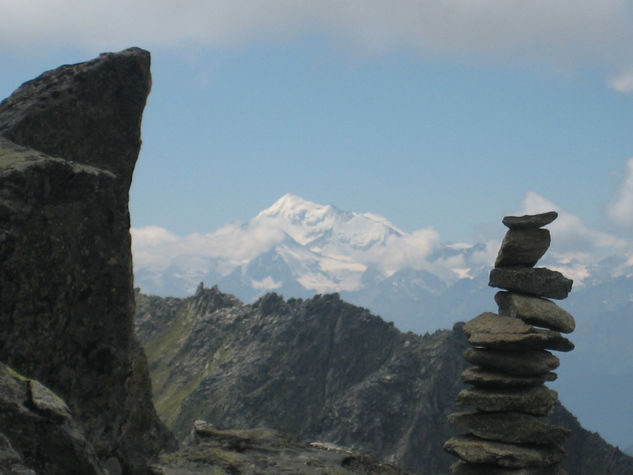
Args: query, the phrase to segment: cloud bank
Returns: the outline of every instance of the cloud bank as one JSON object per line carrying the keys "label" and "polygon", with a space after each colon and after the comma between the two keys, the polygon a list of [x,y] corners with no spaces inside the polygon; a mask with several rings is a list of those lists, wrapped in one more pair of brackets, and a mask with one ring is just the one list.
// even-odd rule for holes
{"label": "cloud bank", "polygon": [[323,0],[312,2],[288,0],[192,0],[177,2],[170,0],[29,0],[3,0],[0,10],[0,50],[31,45],[41,47],[69,46],[97,50],[121,48],[134,43],[152,48],[191,46],[213,48],[235,47],[251,41],[288,39],[298,34],[319,32],[367,52],[384,51],[396,47],[411,48],[431,57],[446,56],[498,60],[521,64],[539,63],[555,69],[599,68],[609,77],[614,88],[625,92],[632,88],[627,73],[633,70],[633,8],[628,0],[530,0],[460,0],[440,2],[436,0],[346,0]]}
{"label": "cloud bank", "polygon": [[[439,234],[431,227],[409,233],[395,232],[384,218],[372,221],[367,213],[345,222],[326,213],[322,220],[311,224],[320,229],[312,242],[301,243],[306,230],[298,226],[293,216],[278,215],[268,210],[246,223],[229,225],[211,233],[177,236],[160,227],[152,226],[132,230],[135,269],[154,275],[168,274],[174,270],[183,275],[204,275],[211,271],[217,276],[225,276],[273,249],[293,270],[301,284],[318,292],[348,290],[356,290],[362,286],[362,275],[370,268],[379,272],[384,278],[404,269],[426,270],[448,283],[464,278],[471,278],[491,268],[501,243],[496,239],[477,244],[443,244]],[[609,275],[629,275],[633,270],[633,242],[588,227],[580,217],[561,208],[537,193],[528,192],[519,205],[515,215],[534,214],[554,210],[560,215],[549,227],[552,235],[552,245],[542,264],[562,272],[581,286],[593,277],[602,259],[616,257],[607,267]],[[613,209],[623,213],[631,209],[621,204],[629,195],[633,173],[629,173]],[[263,278],[253,284],[275,288],[279,282]],[[366,242],[359,238],[370,233],[377,238]],[[313,207],[332,212],[333,208],[307,203]],[[629,160],[629,171],[633,170],[633,160]]]}
{"label": "cloud bank", "polygon": [[607,213],[610,219],[618,226],[626,228],[633,228],[633,156],[626,161],[623,180],[618,191],[615,199],[607,206]]}
{"label": "cloud bank", "polygon": [[633,242],[619,238],[607,233],[589,228],[580,217],[565,210],[535,192],[527,192],[516,214],[535,214],[553,210],[558,212],[559,216],[549,227],[552,237],[552,243],[547,255],[549,259],[548,265],[553,268],[562,272],[567,276],[574,279],[575,285],[583,285],[583,280],[591,276],[591,268],[604,258],[610,256],[617,256],[620,265],[612,269],[612,274],[616,275],[630,272],[633,259],[629,259],[633,252]]}

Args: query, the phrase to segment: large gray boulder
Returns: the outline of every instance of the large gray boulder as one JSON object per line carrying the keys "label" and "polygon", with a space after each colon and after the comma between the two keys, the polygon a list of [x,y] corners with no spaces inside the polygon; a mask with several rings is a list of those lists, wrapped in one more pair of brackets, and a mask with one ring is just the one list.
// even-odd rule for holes
{"label": "large gray boulder", "polygon": [[90,62],[63,66],[26,83],[0,105],[0,360],[30,378],[39,380],[63,398],[85,431],[99,458],[121,468],[124,473],[144,473],[147,460],[174,441],[155,414],[146,359],[134,334],[133,317],[135,310],[129,228],[128,191],[140,146],[140,122],[151,83],[149,52],[134,48],[115,54],[105,54]]}

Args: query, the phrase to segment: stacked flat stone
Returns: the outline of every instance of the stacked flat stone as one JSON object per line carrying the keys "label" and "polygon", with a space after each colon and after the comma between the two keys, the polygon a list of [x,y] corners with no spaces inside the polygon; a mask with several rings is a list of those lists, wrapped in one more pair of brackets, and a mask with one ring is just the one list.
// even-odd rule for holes
{"label": "stacked flat stone", "polygon": [[474,386],[459,392],[456,402],[457,406],[471,411],[451,414],[448,420],[468,433],[449,439],[444,445],[445,450],[462,459],[451,467],[454,474],[521,475],[562,475],[566,473],[559,465],[564,456],[563,445],[570,433],[567,429],[544,422],[541,418],[552,413],[557,402],[557,393],[543,384],[557,378],[552,371],[559,366],[559,359],[547,350],[570,351],[575,347],[562,333],[571,333],[575,327],[574,317],[547,298],[565,299],[573,283],[558,272],[534,266],[547,250],[550,243],[550,232],[542,227],[557,219],[556,211],[542,214],[503,218],[503,222],[509,229],[503,241],[490,277],[489,286],[505,289],[495,295],[499,314],[487,312],[464,324],[464,331],[472,347],[465,351],[464,358],[473,365],[462,373],[463,381]]}

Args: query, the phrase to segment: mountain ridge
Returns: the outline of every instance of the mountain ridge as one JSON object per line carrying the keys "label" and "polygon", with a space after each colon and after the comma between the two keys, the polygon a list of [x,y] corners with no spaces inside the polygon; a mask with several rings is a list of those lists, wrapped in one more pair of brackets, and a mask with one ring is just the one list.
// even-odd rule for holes
{"label": "mountain ridge", "polygon": [[[179,437],[185,437],[193,419],[204,419],[219,428],[267,427],[297,434],[305,439],[329,442],[366,453],[415,473],[430,474],[448,473],[448,466],[455,460],[442,451],[441,444],[455,432],[445,416],[455,411],[454,400],[462,386],[459,375],[467,364],[460,353],[468,346],[459,323],[452,329],[425,335],[402,332],[367,310],[342,301],[337,294],[319,295],[309,299],[284,299],[275,294],[267,294],[253,304],[244,304],[234,297],[200,285],[195,295],[184,299],[147,296],[137,291],[137,331],[147,350],[159,414]],[[633,460],[607,444],[598,435],[585,431],[568,411],[559,406],[554,417],[555,422],[575,430],[568,444],[567,471],[576,475],[633,474]]]}

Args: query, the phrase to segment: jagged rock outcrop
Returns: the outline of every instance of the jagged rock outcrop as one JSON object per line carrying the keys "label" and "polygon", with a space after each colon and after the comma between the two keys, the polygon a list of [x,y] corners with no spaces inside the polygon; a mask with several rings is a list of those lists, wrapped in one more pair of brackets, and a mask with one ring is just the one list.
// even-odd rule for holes
{"label": "jagged rock outcrop", "polygon": [[145,102],[151,86],[149,53],[136,47],[119,53],[104,54],[92,61],[60,67],[24,84],[0,106],[0,360],[29,378],[40,381],[65,400],[77,423],[81,426],[97,454],[114,472],[143,473],[147,459],[174,441],[154,413],[146,358],[136,339],[133,326],[134,302],[129,226],[128,191],[140,146],[140,123]]}
{"label": "jagged rock outcrop", "polygon": [[[490,285],[511,291],[498,293],[495,298],[499,306],[499,314],[486,312],[466,323],[463,328],[470,344],[474,346],[465,352],[465,359],[478,365],[466,370],[464,380],[475,387],[462,390],[457,396],[456,405],[476,411],[451,414],[448,420],[465,430],[466,434],[453,437],[445,443],[444,449],[462,460],[452,467],[453,473],[478,473],[485,470],[498,472],[507,469],[565,475],[559,464],[566,454],[562,446],[571,433],[567,428],[545,423],[537,417],[552,415],[558,400],[557,393],[545,387],[544,382],[557,376],[550,371],[559,365],[559,359],[546,350],[571,351],[575,346],[558,331],[571,332],[576,326],[572,316],[552,302],[542,297],[565,298],[571,289],[572,281],[549,269],[533,267],[549,248],[550,232],[540,227],[556,219],[558,213],[550,212],[537,215],[504,218],[503,222],[510,228],[503,240],[494,268],[490,274]],[[497,377],[472,378],[473,373],[498,372]],[[541,361],[549,361],[549,365],[535,365],[535,355]],[[529,384],[525,378],[525,367],[531,367]]]}
{"label": "jagged rock outcrop", "polygon": [[[297,435],[306,440],[332,443],[365,453],[414,473],[429,475],[447,474],[454,458],[442,450],[442,444],[459,430],[448,422],[447,416],[456,411],[455,398],[464,387],[458,376],[468,367],[461,355],[469,346],[460,323],[454,329],[424,336],[402,332],[363,309],[347,304],[334,295],[325,295],[306,300],[291,299],[287,301],[271,293],[252,305],[246,305],[214,288],[201,287],[194,296],[184,299],[152,297],[137,293],[137,332],[147,351],[159,413],[181,439],[186,438],[194,421],[203,418],[219,429],[266,427]],[[563,466],[573,475],[633,475],[633,460],[580,427],[577,421],[559,405],[544,423],[564,426],[573,431],[564,448],[568,452]],[[534,349],[530,364],[522,364],[525,375],[514,378],[529,386],[549,379],[558,362]],[[482,379],[495,387],[509,383],[501,371],[473,372],[472,378]],[[534,437],[544,426],[533,426],[518,437]],[[584,467],[604,464],[605,470],[587,471]],[[503,355],[510,352],[492,350]]]}

